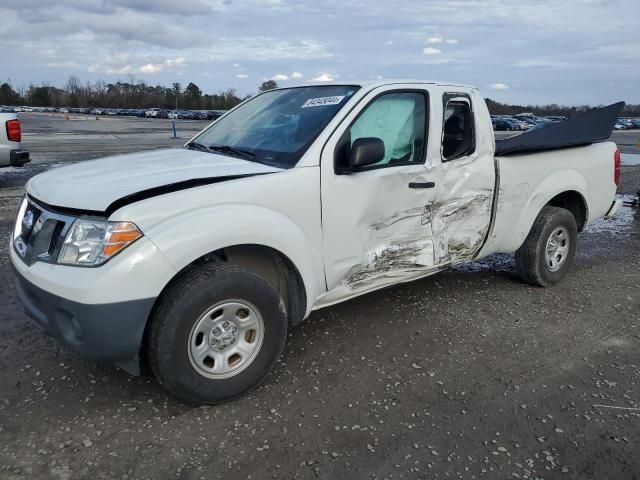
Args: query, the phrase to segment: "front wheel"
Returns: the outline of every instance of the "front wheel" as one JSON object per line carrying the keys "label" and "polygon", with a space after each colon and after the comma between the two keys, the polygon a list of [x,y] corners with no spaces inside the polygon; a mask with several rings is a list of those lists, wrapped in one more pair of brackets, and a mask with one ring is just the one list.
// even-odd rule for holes
{"label": "front wheel", "polygon": [[577,241],[577,225],[574,217],[568,210],[558,207],[546,206],[539,214],[522,246],[517,251],[515,257],[517,271],[522,280],[528,283],[545,287],[555,284],[561,280],[569,268],[575,252]]}
{"label": "front wheel", "polygon": [[189,402],[204,404],[213,404],[237,398],[260,383],[276,362],[283,348],[287,333],[287,319],[284,304],[275,289],[261,276],[249,270],[234,265],[204,264],[190,269],[164,293],[154,311],[148,339],[147,355],[151,368],[161,385],[176,397]]}

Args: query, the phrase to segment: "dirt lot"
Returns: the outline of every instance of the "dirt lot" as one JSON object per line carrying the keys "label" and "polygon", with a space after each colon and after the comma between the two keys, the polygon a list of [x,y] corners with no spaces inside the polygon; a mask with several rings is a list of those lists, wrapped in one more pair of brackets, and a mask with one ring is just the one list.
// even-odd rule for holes
{"label": "dirt lot", "polygon": [[[114,153],[181,145],[170,137],[170,122],[132,119],[77,120],[47,119],[33,115],[23,118],[26,144],[35,162],[24,170],[10,169],[0,173],[0,473],[2,479],[43,478],[176,478],[193,479],[336,478],[639,479],[640,469],[640,213],[627,206],[615,222],[598,222],[581,235],[577,256],[567,278],[555,288],[542,289],[524,285],[515,278],[512,258],[501,255],[420,281],[392,288],[314,313],[308,321],[292,331],[281,362],[260,388],[241,400],[216,407],[192,407],[169,399],[151,377],[131,377],[110,364],[83,359],[42,334],[24,314],[15,295],[7,250],[12,222],[25,181],[33,174],[64,163]],[[622,192],[630,194],[640,189],[640,166],[624,166]],[[620,132],[613,137],[630,153],[640,141],[640,132]],[[203,127],[200,122],[181,122],[178,131],[183,138]]]}

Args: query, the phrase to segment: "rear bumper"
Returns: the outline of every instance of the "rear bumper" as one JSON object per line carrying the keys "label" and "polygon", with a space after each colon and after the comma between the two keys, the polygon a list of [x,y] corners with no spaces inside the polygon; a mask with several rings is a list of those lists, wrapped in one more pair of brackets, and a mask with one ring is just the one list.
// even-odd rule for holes
{"label": "rear bumper", "polygon": [[616,198],[613,202],[607,213],[605,214],[604,218],[607,219],[614,217],[620,209],[623,204],[622,200],[618,198]]}
{"label": "rear bumper", "polygon": [[18,296],[30,317],[49,335],[62,344],[79,353],[90,357],[114,361],[131,374],[139,374],[138,355],[142,341],[146,323],[154,303],[154,298],[103,304],[85,304],[69,300],[45,291],[30,282],[16,270],[16,287]]}
{"label": "rear bumper", "polygon": [[20,167],[30,162],[29,152],[25,150],[10,150],[10,166]]}

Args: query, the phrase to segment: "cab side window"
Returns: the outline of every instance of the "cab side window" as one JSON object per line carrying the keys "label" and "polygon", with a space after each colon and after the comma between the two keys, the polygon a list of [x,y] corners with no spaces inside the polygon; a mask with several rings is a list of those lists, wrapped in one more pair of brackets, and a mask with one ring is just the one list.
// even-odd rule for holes
{"label": "cab side window", "polygon": [[475,137],[473,117],[469,102],[465,100],[452,100],[447,103],[444,110],[442,152],[443,161],[449,161],[470,155],[475,151]]}
{"label": "cab side window", "polygon": [[337,154],[336,168],[340,168],[347,161],[352,146],[356,140],[361,139],[374,138],[382,140],[384,144],[384,158],[380,161],[364,168],[379,168],[424,163],[427,128],[427,95],[419,92],[396,92],[382,95],[370,103],[360,114],[341,139]]}

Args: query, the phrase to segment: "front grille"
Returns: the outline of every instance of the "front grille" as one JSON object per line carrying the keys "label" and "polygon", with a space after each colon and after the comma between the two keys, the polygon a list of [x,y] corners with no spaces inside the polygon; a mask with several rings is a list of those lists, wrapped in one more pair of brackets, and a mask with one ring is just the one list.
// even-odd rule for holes
{"label": "front grille", "polygon": [[13,244],[17,253],[27,265],[31,265],[38,261],[54,263],[61,248],[67,231],[73,222],[75,217],[60,214],[47,210],[29,197],[25,197],[16,221]]}

